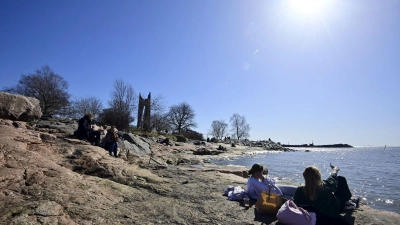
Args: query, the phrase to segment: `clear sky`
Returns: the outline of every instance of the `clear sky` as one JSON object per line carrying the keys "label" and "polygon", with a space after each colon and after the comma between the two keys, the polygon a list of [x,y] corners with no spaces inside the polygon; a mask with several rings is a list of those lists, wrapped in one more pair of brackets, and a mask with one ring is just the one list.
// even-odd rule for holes
{"label": "clear sky", "polygon": [[101,98],[106,106],[115,79],[120,78],[131,84],[137,93],[157,95],[163,95],[167,106],[186,102],[192,106],[196,113],[197,131],[206,134],[213,120],[224,120],[228,123],[234,112],[245,116],[251,128],[250,140],[267,139],[293,144],[311,143],[320,144],[347,143],[353,145],[400,145],[400,0],[185,0],[86,0],[0,0],[0,88],[15,85],[22,74],[31,73],[46,64],[69,82],[69,91],[73,97],[95,96]]}

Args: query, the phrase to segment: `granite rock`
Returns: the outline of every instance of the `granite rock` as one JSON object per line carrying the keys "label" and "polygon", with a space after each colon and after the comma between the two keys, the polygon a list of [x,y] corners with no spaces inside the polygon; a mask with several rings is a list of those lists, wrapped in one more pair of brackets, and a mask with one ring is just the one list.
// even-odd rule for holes
{"label": "granite rock", "polygon": [[0,118],[13,120],[24,121],[31,121],[39,119],[42,115],[40,106],[40,102],[38,99],[24,96],[15,94],[11,94],[6,92],[0,92]]}

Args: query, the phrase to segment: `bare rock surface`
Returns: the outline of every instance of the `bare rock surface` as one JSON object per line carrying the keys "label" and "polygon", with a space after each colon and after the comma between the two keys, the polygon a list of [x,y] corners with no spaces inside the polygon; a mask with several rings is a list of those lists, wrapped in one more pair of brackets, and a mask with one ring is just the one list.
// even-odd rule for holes
{"label": "bare rock surface", "polygon": [[151,146],[154,142],[153,140],[144,138],[133,134],[128,133],[124,133],[123,132],[122,137],[125,141],[122,142],[123,146],[126,150],[135,154],[141,155],[150,154],[151,152]]}
{"label": "bare rock surface", "polygon": [[36,125],[35,130],[39,131],[44,132],[50,133],[58,137],[67,137],[73,135],[75,130],[77,130],[78,126],[77,122],[72,120],[57,121],[57,120],[50,119],[48,120],[39,120]]}
{"label": "bare rock surface", "polygon": [[11,94],[6,92],[0,92],[0,118],[13,120],[24,121],[31,121],[39,119],[42,115],[39,100],[34,98],[24,96],[15,94]]}
{"label": "bare rock surface", "polygon": [[[241,201],[228,201],[222,192],[229,185],[245,187],[247,179],[243,178],[244,168],[226,166],[222,167],[203,162],[210,157],[225,157],[250,153],[252,149],[245,147],[227,148],[227,151],[217,156],[201,156],[192,154],[198,148],[190,143],[183,143],[178,146],[167,146],[157,143],[150,144],[154,161],[150,160],[150,156],[129,153],[126,157],[118,158],[111,157],[103,148],[93,146],[75,139],[57,137],[47,133],[15,126],[12,121],[0,120],[0,224],[147,224],[262,224],[279,224],[275,216],[258,214],[253,206],[246,211]],[[376,210],[363,205],[359,210],[343,212],[342,219],[350,224],[399,224],[400,214]],[[216,145],[206,143],[206,148],[215,149]]]}

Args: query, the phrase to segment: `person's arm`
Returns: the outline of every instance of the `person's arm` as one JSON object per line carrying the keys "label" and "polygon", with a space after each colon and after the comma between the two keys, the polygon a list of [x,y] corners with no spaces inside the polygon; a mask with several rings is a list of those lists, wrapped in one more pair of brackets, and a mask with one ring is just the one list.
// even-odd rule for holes
{"label": "person's arm", "polygon": [[275,183],[274,179],[268,178],[267,176],[263,176],[264,180],[263,178],[262,183],[264,183],[267,187],[267,192],[269,189],[269,185],[271,185],[275,187],[271,187],[272,189],[272,193],[275,193],[279,195],[283,195],[282,191],[278,188],[275,185]]}
{"label": "person's arm", "polygon": [[85,131],[91,131],[92,129],[91,130],[91,125],[89,121],[88,120],[84,120],[83,122],[83,126]]}
{"label": "person's arm", "polygon": [[299,189],[301,188],[297,188],[295,193],[293,197],[293,202],[298,205],[301,205],[302,203],[302,199],[304,199],[300,196],[303,196],[303,193],[300,192],[303,191]]}
{"label": "person's arm", "polygon": [[301,186],[297,188],[295,193],[293,197],[293,201],[296,205],[301,207],[302,206],[312,206],[314,205],[313,201],[310,200],[306,195],[304,191],[304,186]]}
{"label": "person's arm", "polygon": [[253,191],[257,194],[255,195],[261,195],[259,194],[263,191],[267,191],[269,187],[268,186],[268,185],[264,183],[259,181],[258,178],[254,177],[248,180],[248,186],[251,186]]}
{"label": "person's arm", "polygon": [[275,185],[275,181],[273,179],[266,177],[268,176],[263,176],[263,183],[264,183],[268,185]]}

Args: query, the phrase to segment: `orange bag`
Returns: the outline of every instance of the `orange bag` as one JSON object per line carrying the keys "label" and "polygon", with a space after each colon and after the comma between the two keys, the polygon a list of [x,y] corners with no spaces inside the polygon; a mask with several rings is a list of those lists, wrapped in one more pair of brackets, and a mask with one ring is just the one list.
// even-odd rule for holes
{"label": "orange bag", "polygon": [[260,213],[272,214],[276,215],[278,211],[284,202],[284,200],[281,196],[281,195],[273,193],[271,195],[271,188],[274,186],[270,185],[269,184],[269,188],[268,192],[265,191],[261,192],[261,193],[255,205],[256,210]]}

